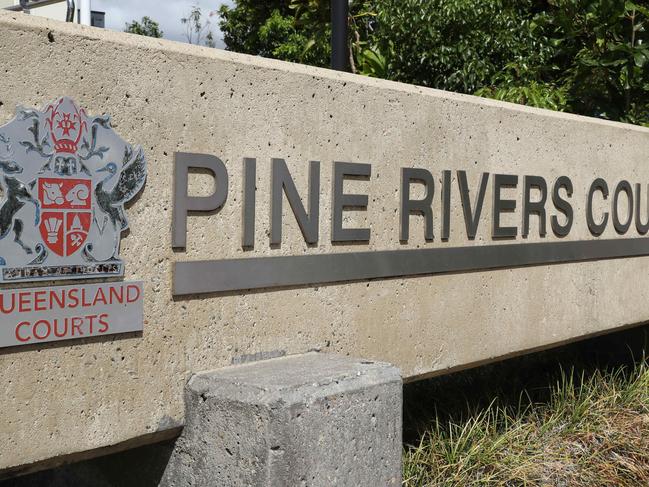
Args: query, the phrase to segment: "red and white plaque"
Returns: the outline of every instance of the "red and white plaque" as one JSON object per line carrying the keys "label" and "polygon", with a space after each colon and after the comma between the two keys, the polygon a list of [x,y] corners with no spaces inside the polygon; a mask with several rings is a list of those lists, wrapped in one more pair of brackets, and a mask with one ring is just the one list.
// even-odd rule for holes
{"label": "red and white plaque", "polygon": [[32,345],[48,342],[141,331],[143,327],[143,282],[113,282],[98,284],[16,289],[0,291],[0,348],[21,345]]}

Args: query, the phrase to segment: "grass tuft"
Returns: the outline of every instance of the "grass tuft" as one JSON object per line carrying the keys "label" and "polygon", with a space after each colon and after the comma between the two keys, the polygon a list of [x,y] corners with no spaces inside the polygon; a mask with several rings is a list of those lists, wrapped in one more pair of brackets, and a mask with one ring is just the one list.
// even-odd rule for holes
{"label": "grass tuft", "polygon": [[610,486],[628,487],[649,486],[649,362],[642,360],[631,366],[622,366],[609,370],[596,370],[589,372],[562,372],[541,403],[530,398],[539,396],[538,390],[522,393],[517,404],[494,402],[483,408],[434,418],[417,441],[404,448],[404,486],[558,486],[583,487]]}

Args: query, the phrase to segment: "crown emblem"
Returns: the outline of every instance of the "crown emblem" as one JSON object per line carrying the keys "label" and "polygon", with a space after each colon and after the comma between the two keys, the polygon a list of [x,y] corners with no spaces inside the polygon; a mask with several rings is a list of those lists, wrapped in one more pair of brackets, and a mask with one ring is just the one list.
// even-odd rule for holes
{"label": "crown emblem", "polygon": [[87,125],[84,119],[85,112],[79,109],[71,99],[63,97],[59,99],[56,104],[50,105],[45,109],[50,115],[46,120],[54,145],[54,149],[56,153],[63,153],[76,154],[79,142]]}

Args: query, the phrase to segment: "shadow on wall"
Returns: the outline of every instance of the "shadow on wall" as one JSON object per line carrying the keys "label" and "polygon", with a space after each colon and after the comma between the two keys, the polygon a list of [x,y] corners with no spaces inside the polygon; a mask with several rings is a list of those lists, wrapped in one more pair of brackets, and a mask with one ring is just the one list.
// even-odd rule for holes
{"label": "shadow on wall", "polygon": [[0,487],[139,487],[158,486],[174,447],[175,440],[164,442],[136,448],[122,452],[76,463],[0,482]]}
{"label": "shadow on wall", "polygon": [[581,377],[588,378],[596,369],[603,370],[633,364],[649,355],[649,324],[643,324],[632,328],[584,340],[548,350],[529,354],[446,375],[404,385],[404,443],[417,444],[422,434],[436,417],[441,423],[462,422],[495,401],[501,406],[519,406],[521,402],[545,403],[550,399],[551,389],[563,372],[568,373],[574,371],[573,376],[577,386]]}
{"label": "shadow on wall", "polygon": [[[516,404],[520,399],[521,391],[526,390],[532,400],[543,401],[549,393],[548,387],[561,371],[573,368],[580,374],[582,370],[585,374],[597,368],[616,367],[642,358],[644,353],[649,350],[649,324],[593,338],[546,351],[534,353],[500,362],[410,384],[404,385],[404,441],[408,443],[417,440],[422,429],[426,427],[436,415],[442,420],[461,415],[487,405],[497,398],[501,404]],[[0,482],[0,487],[154,487],[158,485],[172,452],[174,445],[174,440],[141,447]]]}

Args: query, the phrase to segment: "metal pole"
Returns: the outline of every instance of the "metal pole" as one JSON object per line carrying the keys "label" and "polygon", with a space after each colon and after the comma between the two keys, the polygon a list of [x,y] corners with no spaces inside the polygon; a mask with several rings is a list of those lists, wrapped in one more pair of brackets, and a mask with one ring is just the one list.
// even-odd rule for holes
{"label": "metal pole", "polygon": [[337,70],[344,71],[348,71],[348,44],[348,0],[331,0],[331,21],[332,25],[331,48],[331,68]]}
{"label": "metal pole", "polygon": [[67,0],[67,5],[66,22],[72,22],[74,21],[75,9],[75,1],[73,0]]}
{"label": "metal pole", "polygon": [[[67,0],[66,22],[73,22],[75,9],[75,0]],[[29,13],[29,0],[20,0],[20,5],[25,13]]]}
{"label": "metal pole", "polygon": [[80,0],[79,4],[80,14],[80,24],[91,26],[91,0]]}

